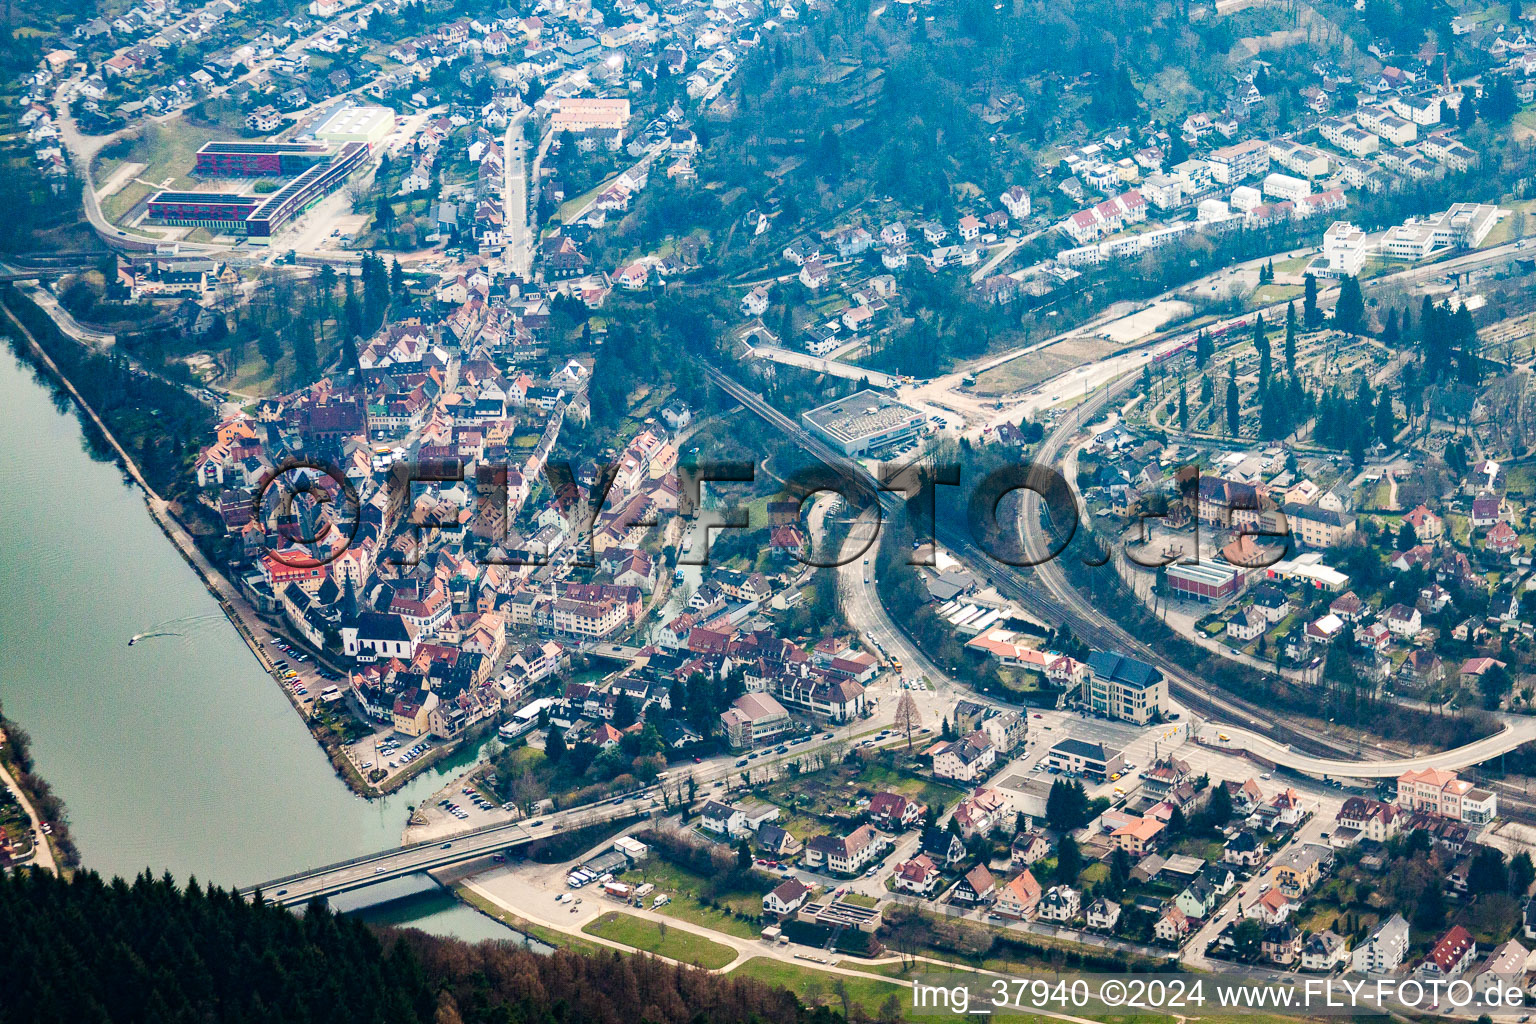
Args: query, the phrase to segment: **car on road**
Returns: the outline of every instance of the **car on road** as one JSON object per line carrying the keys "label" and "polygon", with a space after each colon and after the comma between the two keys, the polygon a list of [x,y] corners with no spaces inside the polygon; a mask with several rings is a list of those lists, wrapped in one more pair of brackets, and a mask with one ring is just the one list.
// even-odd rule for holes
{"label": "car on road", "polygon": [[288,890],[286,889],[280,889],[276,891],[275,895],[279,897],[283,896],[287,894]]}
{"label": "car on road", "polygon": [[442,844],[440,848],[443,849],[449,849],[453,846],[451,842],[447,842]]}

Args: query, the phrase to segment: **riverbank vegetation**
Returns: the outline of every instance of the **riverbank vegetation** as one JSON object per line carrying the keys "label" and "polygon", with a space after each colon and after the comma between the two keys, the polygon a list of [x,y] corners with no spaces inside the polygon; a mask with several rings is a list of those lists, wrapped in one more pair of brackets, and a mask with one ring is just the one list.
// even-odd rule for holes
{"label": "riverbank vegetation", "polygon": [[[5,717],[3,705],[0,705],[0,762],[16,782],[36,813],[52,832],[48,837],[36,837],[38,841],[51,841],[60,860],[68,867],[79,864],[79,853],[70,834],[64,802],[36,771],[30,747],[30,736],[21,726]],[[19,850],[31,844],[32,838],[11,835],[7,824],[6,834]],[[23,810],[18,806],[16,810],[19,821],[31,826]],[[0,801],[9,796],[9,791],[0,786]],[[8,819],[0,806],[0,824]]]}
{"label": "riverbank vegetation", "polygon": [[[197,454],[197,439],[207,436],[212,427],[213,412],[181,388],[133,370],[123,358],[98,353],[64,336],[43,310],[12,286],[6,286],[0,295],[5,310],[29,333],[131,456],[150,485],[167,500],[183,500],[186,507],[196,507],[192,466]],[[87,416],[81,421],[93,455],[109,460],[110,447]],[[13,344],[19,357],[35,367],[39,364],[32,349],[19,341]],[[48,385],[65,401],[60,383],[48,376]]]}

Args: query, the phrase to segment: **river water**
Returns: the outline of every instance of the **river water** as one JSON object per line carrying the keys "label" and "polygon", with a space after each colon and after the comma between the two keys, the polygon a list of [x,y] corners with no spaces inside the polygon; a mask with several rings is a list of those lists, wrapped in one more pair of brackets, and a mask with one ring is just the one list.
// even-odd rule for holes
{"label": "river water", "polygon": [[[245,885],[399,844],[410,806],[443,785],[444,774],[471,761],[472,750],[432,768],[391,797],[369,802],[348,790],[279,688],[261,667],[200,581],[148,515],[142,494],[114,464],[93,459],[73,406],[61,402],[8,345],[0,345],[0,647],[0,696],[8,716],[31,734],[38,770],[67,804],[71,830],[88,869],[130,876],[147,868],[225,886]],[[386,913],[387,920],[472,939],[514,934],[447,897],[418,899]],[[129,647],[130,636],[159,633]]]}

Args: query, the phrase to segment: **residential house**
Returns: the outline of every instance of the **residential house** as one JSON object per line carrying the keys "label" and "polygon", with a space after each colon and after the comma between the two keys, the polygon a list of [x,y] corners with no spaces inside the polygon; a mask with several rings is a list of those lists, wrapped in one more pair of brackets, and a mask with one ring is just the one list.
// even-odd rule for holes
{"label": "residential house", "polygon": [[924,830],[920,845],[922,852],[934,858],[936,863],[945,868],[952,867],[966,859],[967,853],[964,843],[957,834],[939,826],[932,826]]}
{"label": "residential house", "polygon": [[1036,914],[1042,894],[1041,887],[1030,871],[1024,870],[1004,884],[998,891],[994,911],[1001,915],[1021,920],[1032,919]]}
{"label": "residential house", "polygon": [[1189,917],[1199,919],[1205,919],[1214,908],[1217,902],[1218,895],[1213,887],[1202,878],[1197,878],[1174,898],[1175,905]]}
{"label": "residential house", "polygon": [[1038,908],[1038,916],[1042,919],[1068,924],[1078,916],[1081,908],[1081,895],[1076,889],[1065,885],[1058,885],[1050,888],[1041,899]]}
{"label": "residential house", "polygon": [[1474,991],[1486,995],[1496,990],[1503,991],[1513,988],[1523,988],[1526,975],[1526,965],[1531,953],[1516,940],[1511,939],[1493,949],[1472,976],[1471,981]]}
{"label": "residential house", "polygon": [[1325,973],[1330,972],[1339,966],[1349,962],[1349,948],[1347,940],[1330,929],[1310,935],[1301,946],[1300,961],[1300,969]]}
{"label": "residential house", "polygon": [[980,863],[963,875],[950,892],[950,901],[977,905],[993,903],[995,897],[996,881],[986,866]]}
{"label": "residential house", "polygon": [[1302,947],[1301,933],[1289,922],[1282,922],[1266,927],[1261,940],[1261,951],[1264,958],[1273,963],[1283,966],[1288,966],[1299,959]]}
{"label": "residential house", "polygon": [[1113,844],[1137,859],[1152,851],[1165,826],[1163,822],[1149,815],[1122,826],[1114,831],[1111,836]]}
{"label": "residential house", "polygon": [[793,878],[785,881],[763,897],[762,902],[764,912],[782,917],[795,912],[808,900],[812,893],[812,888]]}
{"label": "residential house", "polygon": [[931,896],[941,880],[941,873],[931,858],[925,854],[919,854],[897,865],[894,875],[894,883],[898,889],[926,897]]}
{"label": "residential house", "polygon": [[933,770],[935,775],[942,778],[971,782],[983,777],[996,761],[996,749],[988,738],[982,732],[976,732],[960,739],[943,745],[933,753]]}
{"label": "residential house", "polygon": [[1458,977],[1470,966],[1476,955],[1476,943],[1472,935],[1462,925],[1455,925],[1443,934],[1416,969],[1420,973],[1448,978]]}
{"label": "residential house", "polygon": [[1105,897],[1099,897],[1090,904],[1086,913],[1086,922],[1089,929],[1108,933],[1113,931],[1122,912],[1120,904]]}
{"label": "residential house", "polygon": [[807,842],[802,860],[809,867],[824,867],[832,874],[852,875],[860,873],[875,857],[884,845],[870,825],[862,825],[845,837],[824,836],[816,837]]}
{"label": "residential house", "polygon": [[735,837],[749,835],[746,813],[738,807],[710,799],[704,805],[701,811],[700,823],[706,829],[717,834]]}
{"label": "residential house", "polygon": [[1043,832],[1036,830],[1029,830],[1016,835],[1011,845],[1011,863],[1016,867],[1029,867],[1050,855],[1051,845]]}
{"label": "residential house", "polygon": [[1154,934],[1158,941],[1171,945],[1178,945],[1191,931],[1191,923],[1186,915],[1175,906],[1167,908],[1154,927]]}
{"label": "residential house", "polygon": [[866,811],[870,821],[882,829],[892,831],[909,827],[921,820],[926,810],[926,806],[908,799],[902,795],[888,792],[879,792],[872,797]]}

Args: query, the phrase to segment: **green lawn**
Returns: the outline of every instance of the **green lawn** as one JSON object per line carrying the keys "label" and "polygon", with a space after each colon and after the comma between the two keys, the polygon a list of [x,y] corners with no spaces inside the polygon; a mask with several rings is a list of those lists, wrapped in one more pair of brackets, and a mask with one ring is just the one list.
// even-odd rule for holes
{"label": "green lawn", "polygon": [[714,906],[705,906],[699,895],[706,891],[706,880],[677,866],[654,858],[641,866],[624,874],[623,880],[634,883],[649,882],[655,885],[658,894],[665,893],[671,897],[671,902],[657,909],[659,913],[743,938],[754,939],[760,936],[760,926],[754,921],[743,920],[736,914],[745,914],[755,917],[761,913],[761,898],[774,884],[764,877],[761,889],[719,895],[713,900]]}
{"label": "green lawn", "polygon": [[692,933],[620,912],[609,912],[581,929],[586,933],[675,960],[712,969],[722,968],[736,957],[735,950]]}
{"label": "green lawn", "polygon": [[881,1008],[894,995],[905,1020],[910,1009],[910,997],[907,986],[875,977],[857,978],[829,973],[763,957],[753,957],[735,968],[730,975],[751,977],[792,991],[805,1003],[827,1005],[841,1012],[842,997],[833,986],[841,984],[848,997],[850,1006],[860,1005],[868,1017],[879,1017]]}
{"label": "green lawn", "polygon": [[[856,777],[857,781],[879,791],[889,791],[931,806],[945,808],[962,798],[965,791],[950,786],[901,773],[871,761]],[[913,736],[913,749],[917,750],[934,739],[934,733],[925,737]],[[901,747],[905,750],[906,738],[901,736]]]}
{"label": "green lawn", "polygon": [[122,152],[114,152],[110,158],[100,159],[92,171],[96,181],[105,181],[112,169],[124,160],[146,165],[136,176],[151,186],[139,185],[131,181],[119,192],[103,202],[103,212],[109,217],[120,216],[153,188],[158,188],[169,179],[169,188],[196,190],[199,184],[189,176],[197,149],[208,140],[209,129],[188,124],[183,117],[166,122],[147,125]]}
{"label": "green lawn", "polygon": [[[907,973],[900,963],[871,965],[841,960],[836,966],[871,975],[867,980],[820,971],[814,968],[755,956],[731,971],[732,976],[743,975],[790,989],[805,1003],[827,1005],[837,1011],[842,1010],[843,992],[847,996],[849,1007],[860,1006],[867,1016],[879,1016],[881,1009],[894,994],[900,1020],[956,1019],[952,1011],[941,1009],[914,1011],[909,986],[883,978],[900,978]],[[1088,1010],[1082,1014],[1085,1018],[1112,1024],[1173,1024],[1173,1017],[1157,1014],[1136,1015]],[[1282,1018],[1271,1015],[1202,1015],[1198,1018],[1204,1024],[1296,1024],[1297,1018]],[[953,973],[951,969],[919,962],[910,975],[940,975]],[[1004,973],[1017,973],[1014,968]],[[1030,1018],[1017,1016],[1020,1021]]]}
{"label": "green lawn", "polygon": [[835,966],[893,979],[909,980],[915,975],[925,973],[934,965],[916,961],[911,967],[899,961],[876,964],[853,960],[841,960]]}

